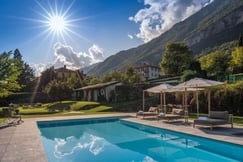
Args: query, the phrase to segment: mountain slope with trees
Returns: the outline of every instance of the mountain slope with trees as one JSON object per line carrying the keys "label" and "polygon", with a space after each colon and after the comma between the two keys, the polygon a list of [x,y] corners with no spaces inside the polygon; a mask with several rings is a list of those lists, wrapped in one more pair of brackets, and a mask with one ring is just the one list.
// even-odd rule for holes
{"label": "mountain slope with trees", "polygon": [[138,47],[123,51],[121,51],[116,54],[109,57],[103,62],[99,64],[88,72],[88,75],[93,75],[100,76],[105,74],[113,70],[118,70],[123,71],[129,66],[136,66],[142,64],[143,62],[147,62],[151,64],[159,65],[166,45],[169,42],[179,42],[183,41],[192,49],[194,54],[199,55],[203,51],[233,40],[237,40],[239,36],[239,33],[243,32],[243,1],[241,0],[224,1],[220,0],[215,0],[211,4],[202,9],[182,22],[175,24],[171,29],[164,33],[160,36],[154,39],[149,42]]}

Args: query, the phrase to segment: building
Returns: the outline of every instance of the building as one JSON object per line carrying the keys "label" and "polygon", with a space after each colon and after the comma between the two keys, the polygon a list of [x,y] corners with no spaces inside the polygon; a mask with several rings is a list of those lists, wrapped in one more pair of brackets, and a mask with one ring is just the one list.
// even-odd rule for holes
{"label": "building", "polygon": [[56,78],[59,80],[64,80],[62,79],[67,78],[70,77],[73,73],[77,73],[74,71],[66,68],[66,65],[63,65],[65,66],[57,69],[54,69],[55,75],[56,73]]}
{"label": "building", "polygon": [[78,98],[81,98],[81,100],[88,101],[103,101],[110,102],[112,99],[112,91],[115,91],[115,87],[118,85],[119,85],[123,84],[117,81],[112,81],[110,82],[97,84],[84,87],[80,88],[75,90],[77,99]]}
{"label": "building", "polygon": [[54,79],[58,80],[63,81],[70,77],[71,77],[71,75],[75,74],[78,78],[81,85],[83,85],[84,74],[78,70],[71,70],[66,68],[66,65],[63,66],[63,67],[55,69],[53,65],[52,67],[48,69],[48,73],[47,75],[43,73],[42,72],[41,78],[44,77],[46,77],[50,79],[50,81]]}
{"label": "building", "polygon": [[144,63],[143,65],[135,67],[135,70],[143,75],[146,80],[156,79],[160,77],[161,75],[161,71],[159,66],[151,65]]}

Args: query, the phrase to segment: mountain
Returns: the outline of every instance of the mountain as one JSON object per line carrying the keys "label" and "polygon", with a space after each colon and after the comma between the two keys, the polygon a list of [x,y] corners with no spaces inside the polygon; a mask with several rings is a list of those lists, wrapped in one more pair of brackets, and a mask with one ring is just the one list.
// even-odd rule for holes
{"label": "mountain", "polygon": [[149,42],[135,48],[130,49],[118,52],[118,53],[109,57],[104,61],[93,68],[88,72],[88,75],[93,75],[100,76],[110,71],[114,70],[118,70],[123,71],[126,67],[130,65],[135,66],[142,64],[143,62],[147,62],[151,64],[158,65],[160,64],[165,47],[167,42],[174,42],[183,41],[192,49],[195,54],[198,54],[202,51],[208,48],[212,48],[219,45],[239,38],[239,34],[243,31],[243,0],[214,0],[211,4],[203,8],[199,11],[193,15],[189,17],[183,21],[176,24],[169,30],[158,37],[154,39]]}
{"label": "mountain", "polygon": [[100,61],[99,63],[96,63],[82,68],[79,70],[81,71],[85,74],[86,74],[92,69],[99,65]]}

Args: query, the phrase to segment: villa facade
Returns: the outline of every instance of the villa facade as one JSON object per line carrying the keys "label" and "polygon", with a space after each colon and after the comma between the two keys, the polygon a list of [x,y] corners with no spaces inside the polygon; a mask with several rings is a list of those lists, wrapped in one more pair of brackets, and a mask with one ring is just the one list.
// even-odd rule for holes
{"label": "villa facade", "polygon": [[135,70],[143,75],[146,80],[157,79],[162,75],[161,70],[159,66],[152,65],[144,63],[143,65],[135,67]]}
{"label": "villa facade", "polygon": [[113,94],[111,93],[115,91],[115,87],[122,84],[123,83],[121,83],[117,81],[110,81],[112,82],[102,83],[101,83],[84,87],[75,90],[76,99],[77,98],[78,98],[84,101],[102,101],[111,102],[113,97],[112,96]]}

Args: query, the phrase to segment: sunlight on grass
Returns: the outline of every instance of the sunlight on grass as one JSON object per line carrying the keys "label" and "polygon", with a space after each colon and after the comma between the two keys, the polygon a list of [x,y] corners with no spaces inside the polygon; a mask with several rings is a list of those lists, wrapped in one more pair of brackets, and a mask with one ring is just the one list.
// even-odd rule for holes
{"label": "sunlight on grass", "polygon": [[89,110],[83,112],[91,113],[89,112],[103,112],[108,110],[112,108],[113,107],[105,106],[98,106],[94,108]]}
{"label": "sunlight on grass", "polygon": [[3,123],[5,119],[6,118],[0,118],[0,123]]}
{"label": "sunlight on grass", "polygon": [[71,105],[71,110],[76,110],[77,111],[81,109],[85,106],[90,105],[98,105],[101,103],[95,102],[81,101],[83,102],[77,102]]}
{"label": "sunlight on grass", "polygon": [[34,113],[39,112],[48,112],[48,109],[45,107],[41,107],[33,108],[35,107],[31,108],[24,108],[20,107],[19,109],[21,113],[27,113],[36,112]]}
{"label": "sunlight on grass", "polygon": [[[98,102],[78,101],[64,101],[60,102],[55,102],[51,103],[43,104],[39,107],[30,106],[28,107],[18,107],[18,110],[19,108],[21,114],[23,114],[23,118],[27,118],[44,117],[65,116],[73,116],[80,115],[97,114],[114,113],[111,111],[112,112],[107,112],[113,107],[109,106],[102,105]],[[84,107],[88,107],[87,109],[83,109]],[[1,119],[0,121],[3,121],[3,118],[0,118]]]}

